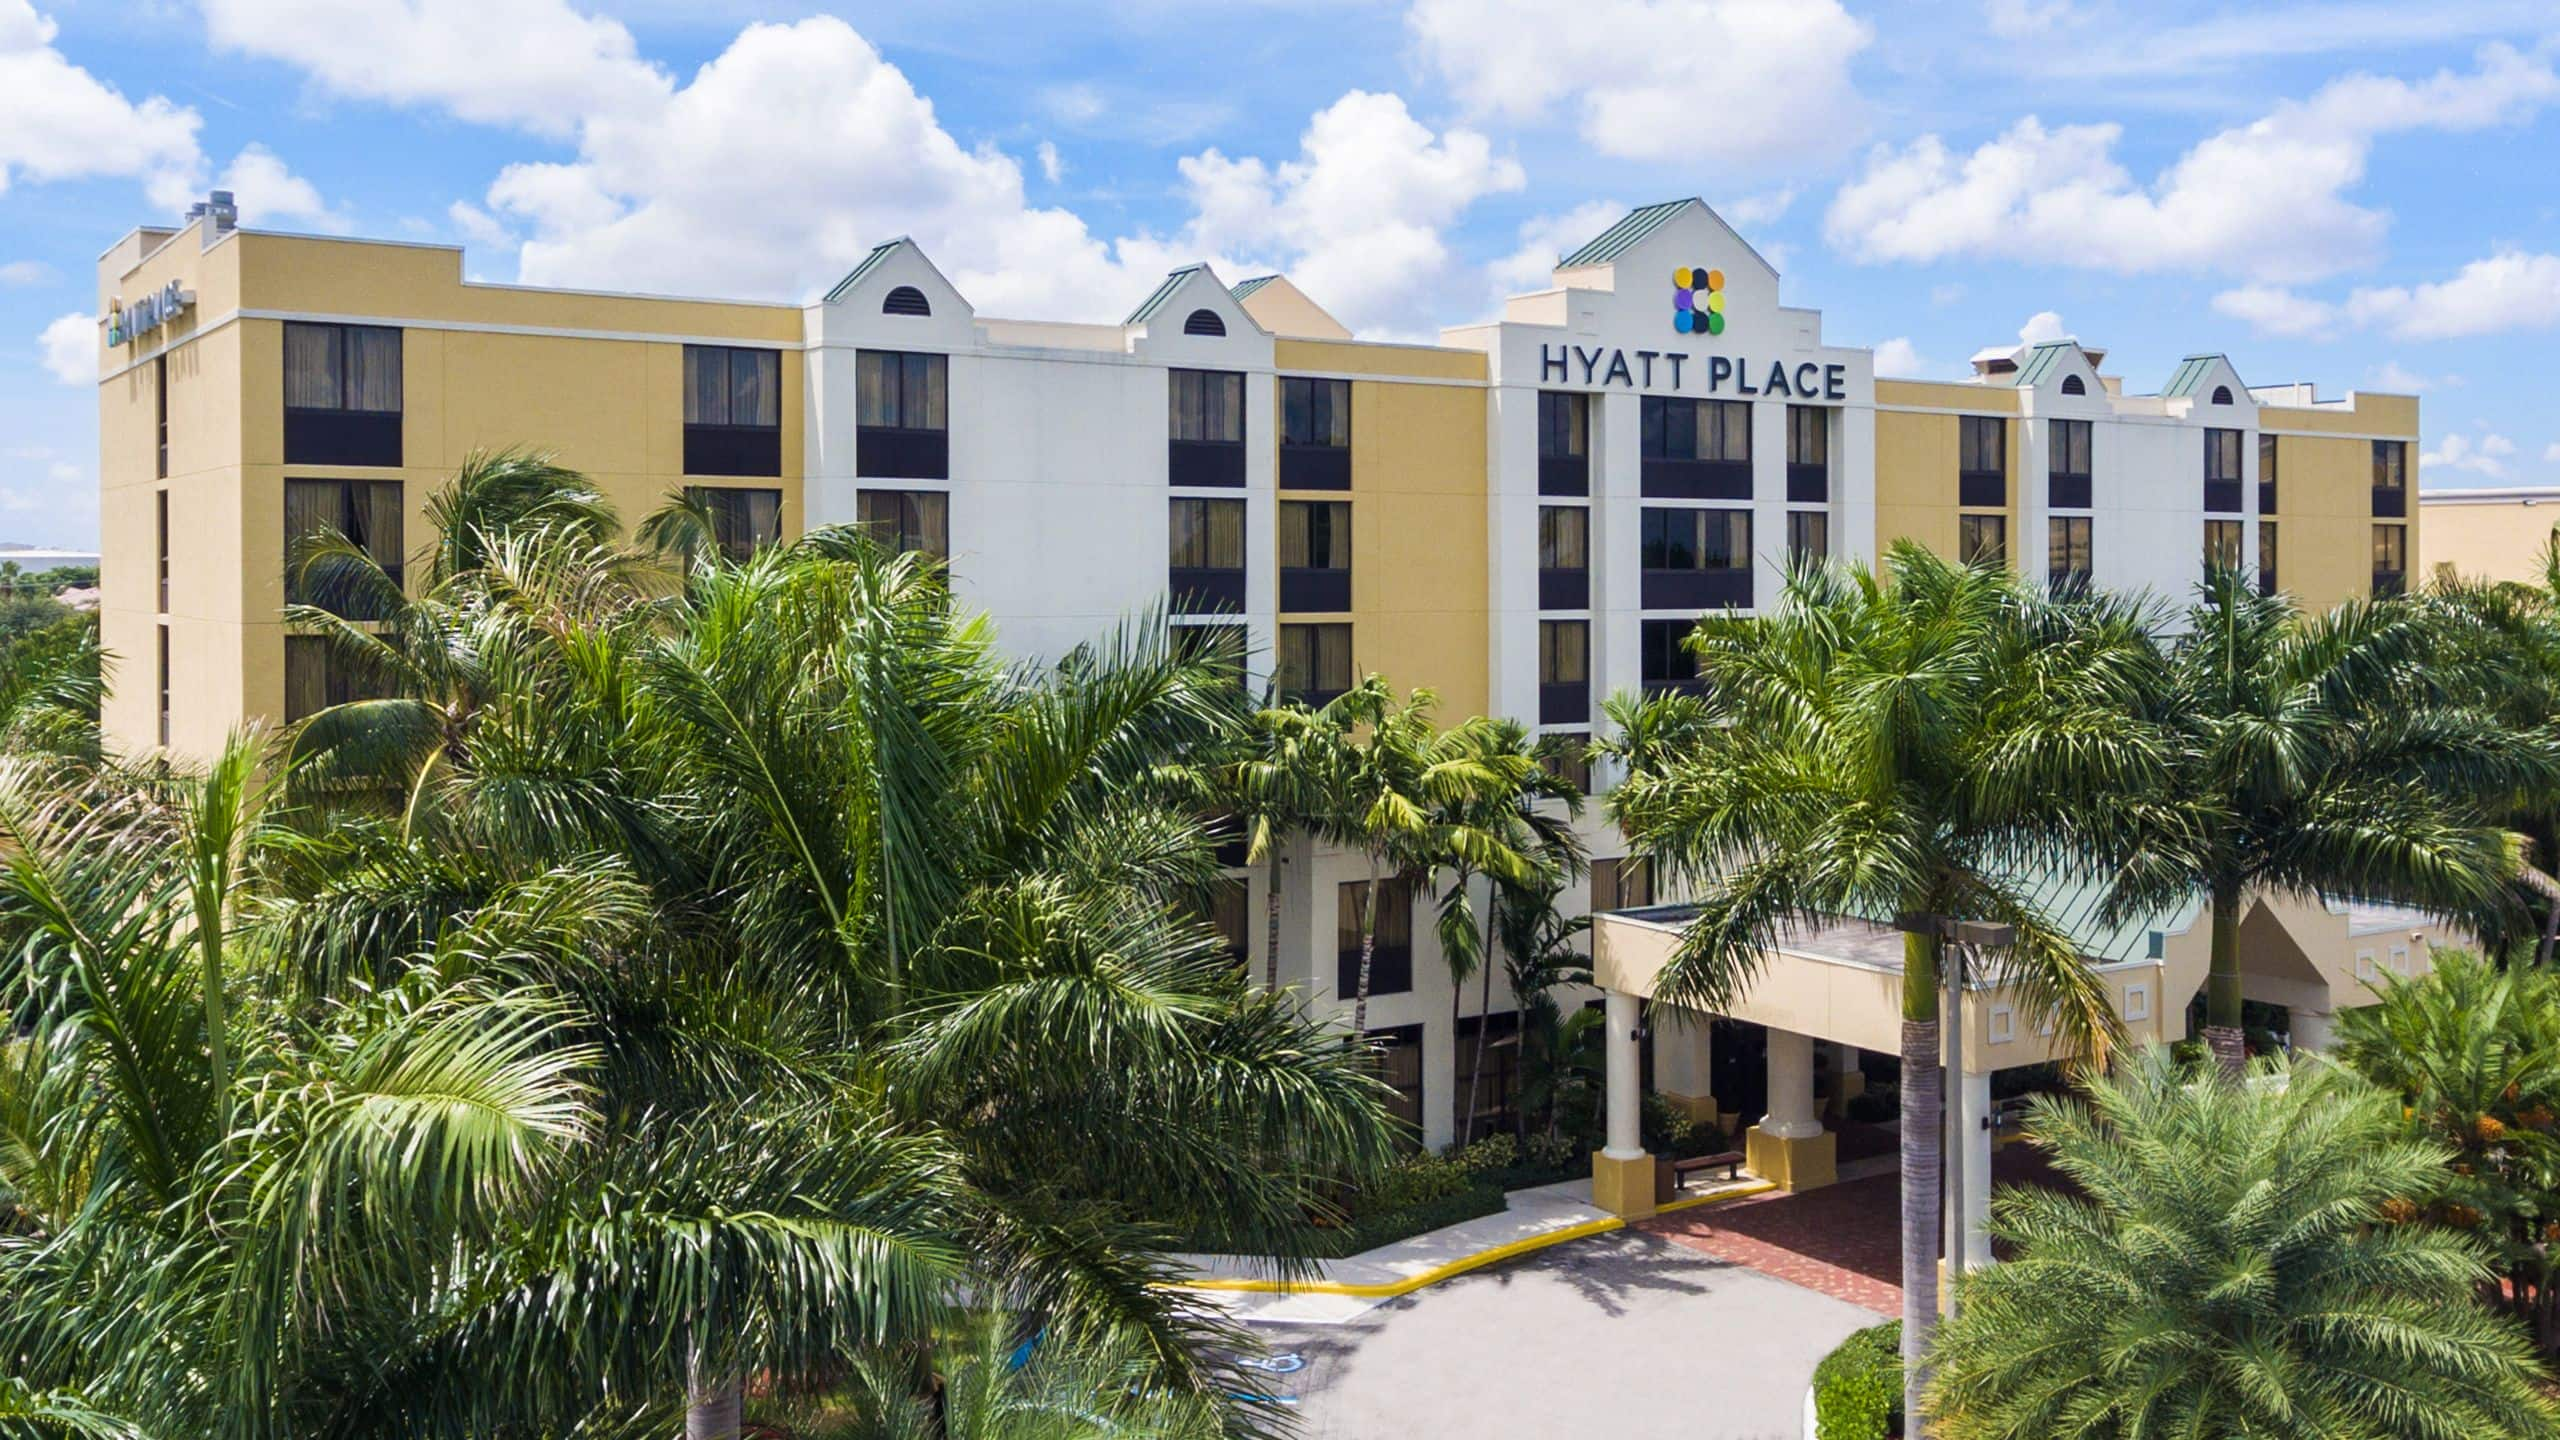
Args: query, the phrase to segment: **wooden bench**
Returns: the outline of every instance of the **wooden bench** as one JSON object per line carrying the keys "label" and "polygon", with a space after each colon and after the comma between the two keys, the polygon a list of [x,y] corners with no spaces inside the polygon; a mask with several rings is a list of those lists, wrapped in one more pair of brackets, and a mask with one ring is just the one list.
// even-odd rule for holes
{"label": "wooden bench", "polygon": [[1673,1176],[1675,1189],[1685,1189],[1689,1175],[1703,1171],[1722,1169],[1726,1181],[1738,1179],[1738,1170],[1746,1158],[1741,1152],[1727,1151],[1715,1154],[1668,1161]]}

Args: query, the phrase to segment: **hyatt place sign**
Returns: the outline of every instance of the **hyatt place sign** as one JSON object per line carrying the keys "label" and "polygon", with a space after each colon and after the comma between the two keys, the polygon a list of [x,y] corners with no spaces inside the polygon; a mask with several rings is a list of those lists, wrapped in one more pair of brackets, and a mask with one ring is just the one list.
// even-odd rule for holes
{"label": "hyatt place sign", "polygon": [[107,340],[110,345],[123,345],[163,327],[194,304],[196,296],[174,279],[159,289],[146,294],[131,305],[124,304],[120,298],[111,303],[106,316]]}
{"label": "hyatt place sign", "polygon": [[[1541,382],[1650,389],[1661,385],[1681,390],[1691,357],[1688,353],[1541,344]],[[1714,355],[1705,358],[1703,379],[1706,392],[1838,401],[1847,399],[1845,365],[1771,362],[1763,371],[1748,359]]]}

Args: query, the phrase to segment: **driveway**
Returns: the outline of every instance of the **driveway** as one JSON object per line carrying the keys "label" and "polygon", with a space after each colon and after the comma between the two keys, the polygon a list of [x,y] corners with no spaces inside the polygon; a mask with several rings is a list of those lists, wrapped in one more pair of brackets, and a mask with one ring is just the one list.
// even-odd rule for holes
{"label": "driveway", "polygon": [[1639,1231],[1621,1231],[1569,1243],[1424,1289],[1340,1325],[1256,1324],[1276,1354],[1301,1356],[1303,1368],[1270,1378],[1272,1393],[1294,1396],[1309,1440],[1483,1440],[1584,1435],[1696,1437],[1700,1440],[1795,1440],[1801,1434],[1803,1397],[1815,1364],[1847,1335],[1878,1321],[1874,1313]]}

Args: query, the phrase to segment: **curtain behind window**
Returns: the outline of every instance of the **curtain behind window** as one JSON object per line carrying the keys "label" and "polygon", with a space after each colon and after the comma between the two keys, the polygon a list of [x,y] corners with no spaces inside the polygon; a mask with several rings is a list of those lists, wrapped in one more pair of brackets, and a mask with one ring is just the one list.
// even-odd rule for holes
{"label": "curtain behind window", "polygon": [[287,323],[284,328],[285,358],[285,402],[289,409],[338,409],[344,404],[340,385],[342,370],[342,331],[336,326]]}

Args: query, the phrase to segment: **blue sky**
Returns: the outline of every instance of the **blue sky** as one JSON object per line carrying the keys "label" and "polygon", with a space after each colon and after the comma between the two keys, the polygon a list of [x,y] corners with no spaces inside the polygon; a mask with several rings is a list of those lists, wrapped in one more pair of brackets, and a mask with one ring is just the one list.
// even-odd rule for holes
{"label": "blue sky", "polygon": [[1789,302],[1823,308],[1832,342],[1876,345],[1884,372],[1955,376],[1973,350],[2028,334],[2075,333],[2145,391],[2190,350],[2227,350],[2247,380],[2423,392],[2428,486],[2560,482],[2560,23],[2554,0],[2219,6],[2109,0],[1346,0],[808,5],[655,0],[0,0],[0,540],[86,545],[95,541],[95,422],[88,376],[96,254],[135,224],[170,220],[207,185],[230,182],[249,225],[462,243],[474,277],[659,292],[807,298],[879,238],[912,233],[987,313],[1114,320],[1168,267],[1206,257],[1231,278],[1280,267],[1364,335],[1405,338],[1478,318],[1626,206],[1696,193],[1721,208],[1781,268]]}

